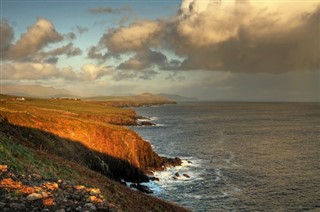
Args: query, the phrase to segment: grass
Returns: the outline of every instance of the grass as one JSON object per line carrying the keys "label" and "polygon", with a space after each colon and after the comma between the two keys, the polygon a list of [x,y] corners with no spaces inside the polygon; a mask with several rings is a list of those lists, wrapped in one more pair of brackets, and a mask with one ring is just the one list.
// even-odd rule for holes
{"label": "grass", "polygon": [[111,114],[134,115],[134,112],[131,110],[112,107],[81,101],[65,100],[61,100],[41,99],[37,99],[27,98],[27,100],[25,101],[8,101],[5,103],[18,106],[24,106],[26,110],[28,107],[33,108],[39,108],[55,110],[55,111],[60,110],[76,113],[98,114],[102,115]]}
{"label": "grass", "polygon": [[0,106],[0,112],[6,113],[10,113],[30,115],[33,117],[42,117],[59,116],[68,117],[74,119],[81,119],[87,121],[94,121],[102,123],[108,123],[112,125],[130,125],[135,124],[135,119],[139,117],[133,110],[106,106],[107,105],[102,104],[98,104],[95,102],[91,102],[68,100],[42,99],[28,98],[24,101],[11,101],[8,97],[6,101],[2,100]]}
{"label": "grass", "polygon": [[2,132],[0,132],[0,163],[7,165],[18,173],[27,175],[33,173],[41,175],[45,178],[66,179],[73,179],[75,180],[80,179],[80,174],[76,172],[70,167],[63,164],[58,160],[51,158],[51,161],[49,155],[41,153],[20,144],[15,141],[9,136]]}

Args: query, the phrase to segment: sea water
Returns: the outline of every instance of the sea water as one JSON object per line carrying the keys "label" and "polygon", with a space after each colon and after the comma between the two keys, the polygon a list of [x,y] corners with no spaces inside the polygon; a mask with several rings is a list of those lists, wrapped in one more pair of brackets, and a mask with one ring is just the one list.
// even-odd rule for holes
{"label": "sea water", "polygon": [[[208,103],[182,103],[157,107],[143,107],[135,108],[137,113],[150,119],[156,126],[133,127],[144,139],[149,141],[158,154],[169,157],[179,157],[183,159],[182,166],[175,167],[162,172],[156,172],[155,176],[160,178],[159,182],[155,181],[148,184],[156,196],[179,204],[194,211],[223,211],[227,210],[238,211],[276,211],[320,209],[320,110],[318,103]],[[190,178],[182,175],[187,174]]]}

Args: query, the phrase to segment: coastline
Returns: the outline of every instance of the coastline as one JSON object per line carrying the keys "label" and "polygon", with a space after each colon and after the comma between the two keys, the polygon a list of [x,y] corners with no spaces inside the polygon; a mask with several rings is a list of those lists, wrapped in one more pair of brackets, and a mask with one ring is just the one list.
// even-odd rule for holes
{"label": "coastline", "polygon": [[[158,155],[152,148],[150,143],[145,141],[136,132],[122,126],[132,124],[139,116],[131,110],[103,106],[86,102],[78,102],[55,100],[31,99],[23,102],[13,101],[3,101],[0,109],[1,119],[1,141],[7,141],[9,146],[1,147],[6,150],[10,148],[12,142],[18,145],[25,152],[34,152],[32,156],[37,160],[42,154],[49,156],[50,160],[30,164],[28,157],[24,158],[19,156],[17,165],[17,159],[5,157],[2,161],[3,165],[8,165],[9,169],[17,170],[21,174],[35,173],[42,176],[54,175],[56,179],[71,179],[77,182],[83,182],[82,178],[86,179],[86,176],[76,177],[70,177],[78,174],[66,175],[63,170],[68,170],[72,173],[76,170],[75,166],[86,167],[85,176],[89,173],[88,168],[92,170],[96,175],[101,174],[115,180],[124,179],[132,182],[139,183],[150,180],[145,178],[147,171],[163,170],[166,166],[178,165],[182,162],[178,159],[169,159]],[[61,170],[51,170],[47,168],[44,169],[38,166],[47,167],[53,160],[58,164],[54,166],[60,166],[68,161],[74,163],[70,167],[66,167]],[[154,210],[162,200],[157,200],[154,206],[150,205],[146,202],[138,206],[131,204],[127,207],[139,207],[141,211],[148,210]],[[111,182],[113,186],[102,190],[117,193],[112,187],[120,188],[117,182]],[[134,198],[136,192],[127,187],[124,192],[130,195],[129,199]],[[172,206],[172,203],[161,203],[162,207],[175,207],[179,211],[186,210],[178,206]],[[120,208],[125,207],[119,197],[114,200],[120,204]],[[152,202],[155,201],[154,197],[145,196],[141,193],[142,196]],[[104,143],[98,142],[105,139]],[[91,177],[91,181],[97,176]],[[102,185],[95,184],[100,188]],[[90,148],[90,151],[85,149]]]}

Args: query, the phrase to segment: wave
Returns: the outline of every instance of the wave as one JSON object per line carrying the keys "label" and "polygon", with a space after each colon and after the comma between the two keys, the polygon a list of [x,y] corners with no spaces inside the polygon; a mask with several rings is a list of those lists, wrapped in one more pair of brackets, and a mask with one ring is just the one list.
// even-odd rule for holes
{"label": "wave", "polygon": [[156,116],[151,116],[147,118],[150,118],[148,119],[152,121],[157,120],[160,118]]}
{"label": "wave", "polygon": [[151,120],[148,118],[140,118],[142,119],[137,119],[138,122],[146,122]]}
{"label": "wave", "polygon": [[182,159],[182,164],[183,165],[169,168],[163,171],[157,171],[154,173],[154,177],[159,178],[159,181],[153,181],[146,183],[142,184],[147,186],[153,191],[155,195],[158,195],[162,193],[167,189],[174,189],[175,186],[187,184],[195,181],[199,181],[203,180],[202,174],[203,174],[201,167],[201,160],[190,157],[191,158],[186,158]]}

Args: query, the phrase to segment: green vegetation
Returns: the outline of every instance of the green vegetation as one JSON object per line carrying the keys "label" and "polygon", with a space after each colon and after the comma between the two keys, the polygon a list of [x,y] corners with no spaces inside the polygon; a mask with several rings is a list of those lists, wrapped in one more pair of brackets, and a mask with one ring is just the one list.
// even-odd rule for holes
{"label": "green vegetation", "polygon": [[11,99],[12,98],[16,98],[16,96],[8,95],[6,95],[0,94],[0,100]]}
{"label": "green vegetation", "polygon": [[17,143],[18,142],[13,141],[13,138],[2,132],[0,132],[0,158],[1,164],[5,164],[17,172],[25,175],[30,174],[37,174],[42,176],[46,178],[65,179],[71,179],[75,180],[80,179],[80,174],[76,172],[70,167],[63,164],[53,158],[48,157],[48,154],[44,155],[44,153],[38,152],[34,150]]}

